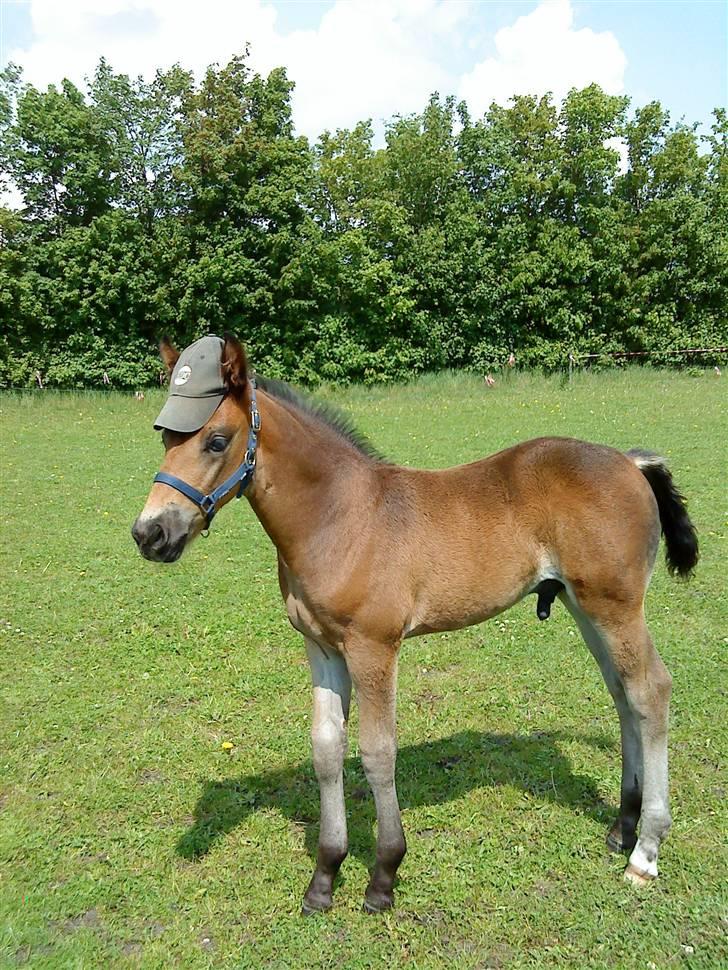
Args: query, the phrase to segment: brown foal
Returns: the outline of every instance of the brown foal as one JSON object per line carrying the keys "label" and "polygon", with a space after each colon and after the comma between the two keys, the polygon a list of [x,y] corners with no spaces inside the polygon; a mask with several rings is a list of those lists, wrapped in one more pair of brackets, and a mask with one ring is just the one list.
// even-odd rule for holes
{"label": "brown foal", "polygon": [[[376,861],[365,896],[365,908],[377,912],[392,906],[395,875],[406,850],[395,784],[395,707],[398,652],[403,638],[475,624],[501,613],[532,592],[539,592],[539,616],[544,616],[556,594],[573,616],[615,702],[621,726],[622,775],[620,812],[606,839],[613,850],[630,852],[625,877],[638,884],[656,878],[658,849],[669,828],[667,738],[671,678],[654,647],[644,618],[644,601],[662,529],[670,571],[687,577],[698,559],[696,534],[663,460],[644,451],[627,452],[562,437],[528,441],[471,464],[435,471],[402,468],[379,459],[349,429],[281,385],[261,380],[256,391],[260,421],[254,474],[244,493],[277,550],[280,586],[292,626],[304,636],[313,680],[313,761],[320,786],[321,816],[317,866],[303,902],[304,913],[330,908],[334,878],[348,850],[342,773],[352,683],[360,706],[360,756],[375,799],[378,825]],[[210,492],[241,465],[249,434],[252,385],[241,343],[229,335],[220,343],[224,398],[206,423],[194,433],[166,432],[163,471]],[[168,484],[156,482],[132,531],[146,558],[171,562],[208,523],[197,505]],[[179,354],[166,342],[161,354],[171,372]]]}

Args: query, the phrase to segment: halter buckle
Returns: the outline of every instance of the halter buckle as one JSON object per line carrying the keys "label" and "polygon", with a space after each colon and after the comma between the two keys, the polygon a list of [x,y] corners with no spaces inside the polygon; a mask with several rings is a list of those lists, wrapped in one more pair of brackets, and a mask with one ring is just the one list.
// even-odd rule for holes
{"label": "halter buckle", "polygon": [[251,407],[250,421],[251,419],[251,429],[256,433],[260,431],[261,425],[261,421],[260,414],[256,406]]}
{"label": "halter buckle", "polygon": [[214,513],[215,506],[215,502],[211,495],[205,495],[199,503],[201,509],[209,521],[211,517],[211,513]]}

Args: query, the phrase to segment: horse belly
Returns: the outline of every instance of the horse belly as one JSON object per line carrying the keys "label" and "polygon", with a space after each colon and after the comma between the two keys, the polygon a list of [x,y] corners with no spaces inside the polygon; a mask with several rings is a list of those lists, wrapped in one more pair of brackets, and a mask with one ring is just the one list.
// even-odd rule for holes
{"label": "horse belly", "polygon": [[426,590],[418,597],[403,636],[408,637],[429,633],[459,629],[485,621],[509,609],[531,590],[536,580],[538,569],[524,563],[499,564],[496,568],[480,568],[472,575],[464,578],[460,570],[445,571],[437,583],[429,582]]}

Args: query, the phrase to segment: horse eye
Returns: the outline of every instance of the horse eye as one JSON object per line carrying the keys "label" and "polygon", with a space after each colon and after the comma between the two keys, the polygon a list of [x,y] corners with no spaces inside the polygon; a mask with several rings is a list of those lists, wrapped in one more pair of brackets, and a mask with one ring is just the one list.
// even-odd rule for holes
{"label": "horse eye", "polygon": [[216,453],[221,453],[226,449],[228,442],[226,438],[218,435],[212,438],[207,447],[209,451]]}

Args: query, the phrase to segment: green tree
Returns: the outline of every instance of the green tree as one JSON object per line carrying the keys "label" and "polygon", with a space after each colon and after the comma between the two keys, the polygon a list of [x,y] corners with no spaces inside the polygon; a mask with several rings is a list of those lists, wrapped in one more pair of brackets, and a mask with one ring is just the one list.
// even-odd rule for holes
{"label": "green tree", "polygon": [[[403,379],[420,370],[449,366],[487,369],[502,364],[512,350],[520,364],[559,367],[569,352],[670,348],[728,343],[728,119],[723,109],[701,147],[695,127],[674,124],[657,101],[631,112],[626,99],[607,95],[595,85],[571,91],[559,107],[551,98],[517,97],[473,120],[466,105],[433,95],[420,113],[394,118],[386,125],[384,146],[376,148],[371,121],[321,136],[314,146],[295,134],[291,114],[292,85],[282,68],[264,77],[252,71],[246,52],[222,67],[211,67],[200,81],[178,66],[145,80],[116,73],[102,60],[84,93],[68,81],[39,92],[11,65],[0,74],[0,184],[20,188],[26,207],[18,213],[0,208],[0,384],[30,384],[37,369],[56,386],[97,385],[105,372],[120,387],[157,380],[156,339],[167,330],[182,344],[207,331],[239,330],[262,372],[299,381]],[[619,172],[619,139],[626,148],[627,170]]]}
{"label": "green tree", "polygon": [[182,209],[183,203],[176,174],[185,161],[182,140],[183,122],[183,104],[191,95],[193,84],[192,74],[176,66],[166,72],[157,72],[153,81],[148,83],[139,78],[133,81],[126,75],[114,73],[106,61],[102,59],[89,86],[90,99],[103,130],[113,161],[113,197],[116,204],[132,212],[138,219],[148,234],[152,232],[155,220]]}
{"label": "green tree", "polygon": [[[14,84],[14,125],[4,125],[2,155],[4,168],[24,197],[27,222],[43,233],[59,235],[69,226],[88,225],[98,216],[107,211],[113,198],[113,155],[98,113],[87,104],[81,91],[69,81],[63,80],[60,90],[53,84],[43,93],[30,85],[20,85],[18,77]],[[3,113],[8,118],[7,93]]]}

